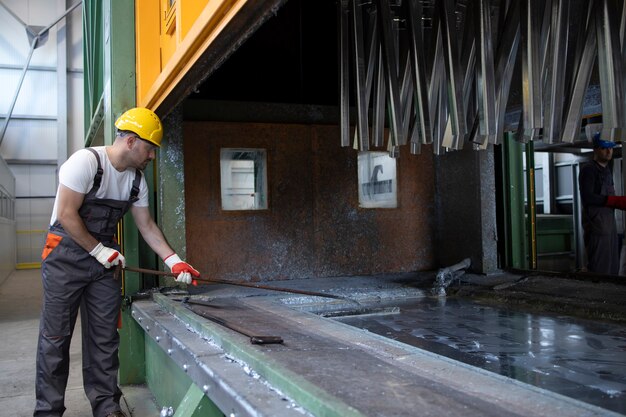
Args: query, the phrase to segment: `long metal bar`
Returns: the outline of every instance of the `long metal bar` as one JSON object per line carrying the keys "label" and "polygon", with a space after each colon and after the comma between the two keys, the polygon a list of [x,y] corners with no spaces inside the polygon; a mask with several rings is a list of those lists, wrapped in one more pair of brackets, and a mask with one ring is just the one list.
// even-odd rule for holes
{"label": "long metal bar", "polygon": [[60,15],[57,19],[40,31],[39,31],[38,35],[40,36],[44,35],[47,31],[57,24],[58,22],[64,18],[71,12],[76,8],[82,4],[82,1],[78,1],[78,2],[74,4],[67,9],[66,9],[64,13]]}
{"label": "long metal bar", "polygon": [[549,61],[546,68],[547,71],[546,88],[544,100],[544,119],[543,142],[547,144],[559,143],[563,118],[563,107],[565,88],[565,84],[568,42],[569,16],[569,0],[553,0],[551,35],[550,46],[551,44],[551,53]]}
{"label": "long metal bar", "polygon": [[[466,22],[464,26],[463,41],[461,52],[461,67],[463,71],[463,85],[464,103],[467,113],[473,113],[469,110],[471,93],[473,89],[476,72],[476,65],[477,45],[475,33],[475,20],[473,14],[473,8],[469,8],[467,11]],[[466,119],[470,120],[474,120],[474,115],[472,114]]]}
{"label": "long metal bar", "polygon": [[349,97],[350,93],[349,88],[349,9],[348,0],[341,0],[338,5],[339,41],[340,90],[340,130],[341,146],[350,146],[350,102]]}
{"label": "long metal bar", "polygon": [[574,64],[577,68],[572,88],[572,95],[569,101],[561,141],[571,143],[578,139],[580,133],[580,129],[584,100],[585,96],[597,55],[597,44],[595,20],[591,19],[586,30],[586,36],[584,49],[580,61]]}
{"label": "long metal bar", "polygon": [[368,37],[369,35],[368,44],[367,64],[366,77],[366,107],[369,107],[372,94],[372,90],[378,62],[379,43],[377,21],[377,14],[375,10],[369,10]]}
{"label": "long metal bar", "polygon": [[385,113],[386,97],[386,86],[384,70],[384,65],[382,53],[382,45],[379,45],[378,54],[378,62],[376,76],[376,87],[374,95],[373,121],[372,132],[372,145],[376,147],[382,147],[384,143]]}
{"label": "long metal bar", "polygon": [[458,44],[458,36],[456,32],[456,19],[454,11],[455,4],[454,0],[441,0],[437,2],[439,9],[443,39],[444,56],[446,65],[448,86],[449,90],[448,99],[448,106],[449,114],[452,124],[452,132],[455,137],[455,141],[451,147],[454,149],[458,149],[462,146],[462,142],[458,139],[464,137],[467,132],[466,119],[463,103],[462,82]]}
{"label": "long metal bar", "polygon": [[358,0],[352,0],[352,34],[354,57],[355,79],[357,114],[356,130],[358,138],[359,148],[362,152],[369,150],[369,125],[368,121],[367,90],[367,82],[364,43],[363,18],[362,6]]}
{"label": "long metal bar", "polygon": [[[446,97],[440,93],[446,88],[445,81],[445,65],[443,55],[443,41],[441,31],[441,26],[439,23],[439,18],[435,16],[433,22],[433,39],[434,43],[433,47],[434,53],[432,60],[432,66],[429,87],[429,103],[431,114],[432,130],[433,134],[432,139],[434,154],[439,154],[441,144],[444,132],[441,120],[443,103]],[[422,143],[428,144],[427,141]]]}
{"label": "long metal bar", "polygon": [[[194,278],[194,281],[209,283],[216,283],[244,287],[254,288],[274,291],[300,294],[314,296],[344,300],[352,302],[357,302],[348,298],[332,294],[310,291],[264,285],[238,281],[236,282],[220,279],[210,278],[212,279],[201,278]],[[161,276],[176,277],[178,275],[170,272],[147,269],[128,266],[127,266],[122,269],[131,272],[143,273]]]}
{"label": "long metal bar", "polygon": [[[622,11],[620,19],[620,39],[621,47],[622,71],[622,75],[621,79],[623,80],[622,91],[623,97],[626,97],[626,2],[622,4]],[[626,105],[624,105],[623,112],[623,120],[626,125]]]}
{"label": "long metal bar", "polygon": [[[543,7],[543,13],[538,8],[539,16],[538,29],[541,29],[538,33],[539,39],[539,51],[540,63],[539,65],[542,83],[542,85],[546,78],[546,69],[549,57],[552,52],[552,43],[550,42],[552,23],[552,18],[553,2],[556,0],[546,0]],[[543,93],[543,86],[542,91]]]}
{"label": "long metal bar", "polygon": [[522,70],[523,122],[520,130],[523,136],[517,138],[525,141],[534,139],[535,135],[542,126],[542,90],[540,50],[539,39],[541,35],[541,21],[540,14],[543,9],[539,0],[526,0],[522,2],[521,24],[522,38]]}
{"label": "long metal bar", "polygon": [[390,8],[389,0],[378,0],[377,4],[380,16],[380,21],[382,33],[382,38],[383,52],[385,67],[385,76],[387,83],[387,94],[389,101],[389,122],[391,134],[391,146],[396,146],[398,143],[401,125],[401,113],[400,94],[398,82],[398,68],[397,51]]}
{"label": "long metal bar", "polygon": [[623,90],[621,50],[619,36],[619,10],[615,1],[607,0],[599,0],[596,10],[596,26],[598,43],[599,69],[602,98],[603,126],[602,132],[603,138],[611,140],[621,140],[624,126],[623,115],[624,102]]}
{"label": "long metal bar", "polygon": [[504,129],[506,110],[511,85],[519,46],[521,37],[520,20],[518,17],[520,13],[520,0],[512,0],[507,11],[502,27],[502,34],[499,40],[499,45],[497,56],[495,77],[496,83],[496,136],[494,144],[500,144],[504,139]]}
{"label": "long metal bar", "polygon": [[478,130],[473,127],[478,122],[477,91],[478,84],[477,63],[477,55],[480,54],[479,41],[479,36],[476,35],[478,22],[476,7],[468,7],[466,11],[465,23],[463,27],[463,32],[460,64],[463,72],[463,101],[466,114],[466,123],[468,127],[468,133],[465,139],[470,142],[481,143],[487,140],[485,136],[478,138]]}
{"label": "long metal bar", "polygon": [[478,47],[477,84],[477,92],[479,123],[479,133],[488,137],[491,143],[495,142],[496,126],[496,111],[495,107],[496,99],[494,60],[491,23],[491,5],[489,0],[478,0],[477,26],[479,39],[476,43]]}
{"label": "long metal bar", "polygon": [[588,29],[590,19],[595,19],[593,5],[595,0],[589,0],[586,9],[586,13],[572,13],[570,25],[579,29],[569,33],[570,40],[569,41],[574,52],[568,55],[573,55],[573,59],[571,65],[568,59],[566,83],[567,82],[564,100],[567,104],[574,93],[574,86],[579,64],[581,62],[585,49],[587,37],[587,27]]}
{"label": "long metal bar", "polygon": [[413,61],[412,65],[415,89],[416,125],[417,123],[416,134],[411,134],[411,143],[418,143],[420,135],[424,143],[432,142],[432,129],[430,115],[430,103],[428,97],[428,87],[424,49],[423,27],[422,20],[422,4],[420,0],[408,0],[409,15],[410,43],[411,56]]}
{"label": "long metal bar", "polygon": [[411,60],[409,55],[406,56],[401,89],[401,105],[402,109],[401,138],[403,141],[398,143],[398,145],[406,145],[409,133],[410,124],[413,118],[413,89],[414,91],[413,84]]}

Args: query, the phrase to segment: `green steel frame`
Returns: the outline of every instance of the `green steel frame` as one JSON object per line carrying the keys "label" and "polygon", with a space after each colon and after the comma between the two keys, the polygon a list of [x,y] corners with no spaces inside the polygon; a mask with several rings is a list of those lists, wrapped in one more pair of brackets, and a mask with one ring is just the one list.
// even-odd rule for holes
{"label": "green steel frame", "polygon": [[535,171],[534,154],[534,146],[533,141],[529,141],[525,146],[526,168],[526,180],[527,212],[526,218],[528,253],[528,267],[532,270],[537,269],[537,236],[536,213]]}
{"label": "green steel frame", "polygon": [[514,140],[514,133],[506,133],[502,146],[502,162],[504,177],[502,194],[503,198],[505,246],[504,258],[506,267],[521,269],[527,268],[527,246],[525,237],[524,186],[523,154],[524,145]]}

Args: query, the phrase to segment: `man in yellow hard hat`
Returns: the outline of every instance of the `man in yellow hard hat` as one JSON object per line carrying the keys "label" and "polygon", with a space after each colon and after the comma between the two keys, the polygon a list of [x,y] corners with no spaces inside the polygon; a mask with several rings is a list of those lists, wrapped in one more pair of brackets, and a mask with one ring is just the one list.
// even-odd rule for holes
{"label": "man in yellow hard hat", "polygon": [[129,209],[140,232],[147,243],[177,276],[177,282],[188,284],[200,274],[177,255],[167,242],[162,232],[151,217],[148,205],[148,188],[142,171],[155,157],[163,135],[162,125],[157,115],[147,108],[133,108],[121,115],[116,122],[116,137],[112,145],[82,149],[73,154],[60,168],[58,189],[45,246],[42,255],[42,277],[44,296],[37,353],[36,394],[37,401],[34,416],[61,416],[65,410],[64,399],[69,370],[69,346],[80,305],[83,342],[83,375],[85,392],[90,401],[94,417],[114,417],[124,416],[119,404],[121,392],[117,384],[119,335],[116,328],[121,304],[121,281],[117,279],[114,267],[125,267],[125,259],[115,238],[118,222]]}

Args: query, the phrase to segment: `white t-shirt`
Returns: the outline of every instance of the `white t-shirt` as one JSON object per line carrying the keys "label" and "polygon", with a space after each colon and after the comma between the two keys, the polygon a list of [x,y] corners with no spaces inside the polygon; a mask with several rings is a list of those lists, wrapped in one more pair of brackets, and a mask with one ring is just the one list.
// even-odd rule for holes
{"label": "white t-shirt", "polygon": [[[81,149],[73,154],[59,169],[59,184],[79,193],[86,194],[91,190],[98,167],[95,155],[87,149]],[[130,168],[122,172],[117,171],[110,162],[104,146],[92,147],[99,155],[103,172],[101,184],[96,194],[96,198],[128,201],[130,193],[136,173],[135,168]],[[142,172],[138,199],[132,206],[145,207],[149,206],[147,183]],[[50,225],[54,224],[57,218],[57,208],[58,200],[55,199]]]}

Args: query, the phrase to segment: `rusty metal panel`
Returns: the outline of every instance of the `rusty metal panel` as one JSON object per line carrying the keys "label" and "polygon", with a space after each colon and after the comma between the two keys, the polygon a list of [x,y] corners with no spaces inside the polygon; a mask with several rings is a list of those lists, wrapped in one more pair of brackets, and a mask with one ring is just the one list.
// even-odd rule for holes
{"label": "rusty metal panel", "polygon": [[[267,280],[413,271],[434,268],[434,233],[433,229],[434,171],[432,154],[412,156],[407,148],[401,148],[398,163],[398,209],[358,209],[356,151],[338,146],[340,133],[339,126],[320,126],[186,122],[184,128],[187,257],[204,275],[222,279]],[[264,211],[225,212],[220,207],[219,151],[223,147],[265,148],[268,152],[269,210]],[[415,182],[410,178],[423,178]]]}

